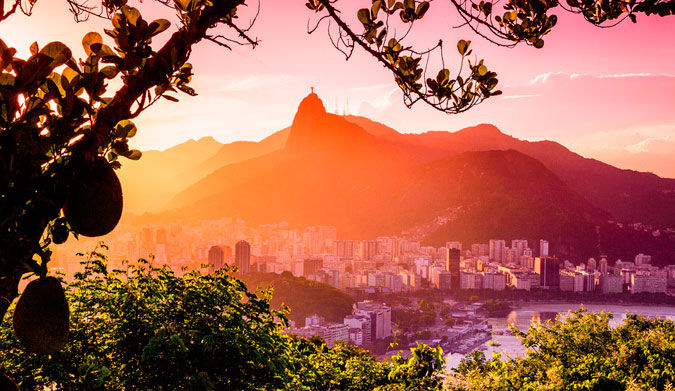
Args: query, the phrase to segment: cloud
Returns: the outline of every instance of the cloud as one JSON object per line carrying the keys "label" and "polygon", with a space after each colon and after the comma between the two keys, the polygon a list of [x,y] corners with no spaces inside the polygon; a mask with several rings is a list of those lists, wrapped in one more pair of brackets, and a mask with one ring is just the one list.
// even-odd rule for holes
{"label": "cloud", "polygon": [[521,99],[528,98],[541,97],[545,95],[541,94],[524,94],[522,95],[507,95],[502,97],[502,99]]}
{"label": "cloud", "polygon": [[651,153],[667,155],[668,154],[675,155],[675,137],[669,136],[657,138],[648,138],[634,144],[626,146],[625,149],[629,152],[634,154],[641,153]]}
{"label": "cloud", "polygon": [[214,91],[219,92],[248,92],[252,90],[264,89],[273,90],[282,88],[282,87],[291,85],[294,81],[296,77],[286,74],[262,74],[260,75],[250,75],[236,78],[224,81],[222,79],[218,81],[222,84]]}
{"label": "cloud", "polygon": [[548,72],[536,76],[529,81],[529,85],[541,84],[545,84],[552,81],[567,80],[592,79],[619,79],[642,78],[675,78],[675,75],[664,73],[657,74],[653,73],[632,73],[610,74],[590,74],[578,73],[556,72]]}

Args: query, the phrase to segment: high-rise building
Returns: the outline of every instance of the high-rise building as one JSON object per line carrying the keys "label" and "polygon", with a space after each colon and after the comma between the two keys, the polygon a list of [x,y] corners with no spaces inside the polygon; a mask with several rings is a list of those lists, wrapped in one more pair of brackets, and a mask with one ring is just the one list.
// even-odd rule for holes
{"label": "high-rise building", "polygon": [[472,244],[471,247],[471,252],[473,257],[476,257],[489,256],[489,245],[487,244]]}
{"label": "high-rise building", "polygon": [[343,323],[351,328],[361,329],[361,344],[357,344],[355,340],[354,342],[359,346],[368,346],[371,342],[371,334],[372,328],[371,323],[371,319],[369,315],[361,314],[352,314],[347,316],[343,319]]}
{"label": "high-rise building", "polygon": [[385,338],[391,335],[391,308],[382,303],[378,303],[370,301],[364,301],[362,302],[358,302],[353,305],[353,313],[359,315],[366,315],[370,317],[371,323],[371,339],[378,339]]}
{"label": "high-rise building", "polygon": [[448,241],[450,242],[446,242],[445,247],[449,249],[457,249],[461,251],[462,249],[462,244],[461,242],[453,241]]}
{"label": "high-rise building", "polygon": [[649,255],[645,255],[641,253],[637,255],[636,254],[634,261],[636,266],[650,265],[652,257]]}
{"label": "high-rise building", "polygon": [[607,258],[603,256],[600,260],[599,262],[598,269],[599,270],[601,274],[605,275],[608,274],[608,262]]}
{"label": "high-rise building", "polygon": [[345,258],[353,258],[355,255],[355,241],[351,240],[336,240],[334,243],[335,248],[335,252],[338,257]]}
{"label": "high-rise building", "polygon": [[237,242],[235,246],[235,264],[238,268],[240,273],[245,274],[250,272],[250,268],[251,246],[247,241],[242,240]]}
{"label": "high-rise building", "polygon": [[521,262],[521,257],[524,255],[532,255],[530,254],[525,254],[525,251],[530,249],[529,248],[528,241],[525,239],[521,239],[517,240],[512,240],[511,247],[511,248],[516,250],[517,256],[516,254],[517,261],[516,259],[516,264],[520,264]]}
{"label": "high-rise building", "polygon": [[502,264],[505,260],[506,253],[506,249],[505,240],[490,240],[489,245],[489,258]]}
{"label": "high-rise building", "polygon": [[214,245],[209,248],[208,255],[208,263],[210,267],[214,270],[224,267],[224,251],[220,246]]}
{"label": "high-rise building", "polygon": [[559,287],[560,283],[560,267],[558,259],[553,257],[535,257],[535,273],[539,274],[540,278],[540,286],[545,289]]}
{"label": "high-rise building", "polygon": [[517,248],[506,248],[505,253],[504,263],[507,264],[519,265],[520,264],[521,256],[519,253]]}
{"label": "high-rise building", "polygon": [[360,251],[359,255],[361,259],[366,260],[373,260],[377,254],[378,245],[377,247],[377,241],[371,240],[364,240],[360,242]]}
{"label": "high-rise building", "polygon": [[540,240],[539,245],[539,256],[542,257],[548,257],[549,255],[549,242],[546,240]]}
{"label": "high-rise building", "polygon": [[446,269],[451,275],[451,287],[459,287],[459,279],[461,251],[457,249],[446,248]]}
{"label": "high-rise building", "polygon": [[311,259],[307,259],[303,260],[303,276],[308,277],[308,276],[316,274],[319,269],[323,266],[323,260],[320,258],[309,258]]}

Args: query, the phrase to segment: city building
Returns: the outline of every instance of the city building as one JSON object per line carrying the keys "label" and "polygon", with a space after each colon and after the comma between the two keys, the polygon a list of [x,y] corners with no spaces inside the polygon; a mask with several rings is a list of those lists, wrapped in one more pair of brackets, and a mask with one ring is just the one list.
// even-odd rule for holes
{"label": "city building", "polygon": [[371,301],[361,301],[363,302],[358,302],[353,305],[353,314],[358,315],[364,315],[369,317],[371,322],[371,339],[381,339],[392,335],[391,328],[391,308],[382,303],[379,303]]}
{"label": "city building", "polygon": [[451,285],[456,287],[459,286],[460,274],[459,276],[460,270],[461,250],[454,248],[446,248],[446,264],[445,268],[451,275]]}
{"label": "city building", "polygon": [[359,257],[363,260],[373,260],[377,254],[378,249],[378,245],[377,241],[371,240],[364,240],[360,242],[360,246]]}
{"label": "city building", "polygon": [[544,257],[535,257],[535,266],[534,270],[540,277],[539,281],[540,283],[540,287],[545,289],[558,288],[560,284],[560,266],[557,258],[545,256]]}
{"label": "city building", "polygon": [[215,270],[224,267],[224,252],[221,246],[214,245],[209,248],[208,255],[208,263],[211,269]]}
{"label": "city building", "polygon": [[251,246],[247,241],[242,240],[237,242],[235,246],[235,264],[239,270],[239,273],[245,274],[250,272]]}
{"label": "city building", "polygon": [[506,247],[505,240],[493,240],[495,239],[489,241],[489,258],[497,262],[502,263],[505,261],[506,253]]}
{"label": "city building", "polygon": [[353,332],[353,338],[352,335],[352,331],[350,331],[350,339],[355,345],[360,346],[366,346],[370,344],[372,340],[371,333],[372,329],[371,326],[371,319],[369,315],[361,314],[352,314],[346,316],[343,321],[344,324],[348,326],[351,329],[349,330],[356,329],[360,330],[360,333],[356,332]]}
{"label": "city building", "polygon": [[539,256],[542,257],[548,257],[549,255],[549,243],[547,240],[543,240],[543,239],[539,241]]}

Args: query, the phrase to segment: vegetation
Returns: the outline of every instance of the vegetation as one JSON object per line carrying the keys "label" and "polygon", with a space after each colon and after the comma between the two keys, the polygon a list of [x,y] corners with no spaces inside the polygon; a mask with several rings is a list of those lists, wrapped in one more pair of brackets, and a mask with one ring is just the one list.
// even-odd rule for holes
{"label": "vegetation", "polygon": [[667,320],[657,320],[631,315],[622,323],[612,328],[613,318],[609,313],[588,313],[580,309],[548,325],[535,324],[526,332],[513,331],[521,340],[526,351],[525,356],[512,357],[496,355],[488,359],[480,350],[467,357],[456,369],[448,387],[451,391],[470,390],[661,390],[671,389],[675,381],[675,323]]}
{"label": "vegetation", "polygon": [[511,306],[505,301],[501,300],[487,300],[481,308],[481,311],[484,311],[488,316],[493,317],[499,317],[497,316],[503,317],[507,316],[512,310]]}
{"label": "vegetation", "polygon": [[418,345],[408,361],[396,355],[391,361],[379,362],[365,350],[340,344],[330,350],[320,339],[304,340],[280,332],[287,326],[286,312],[270,309],[270,291],[248,292],[244,283],[231,275],[227,269],[221,269],[210,275],[194,271],[179,278],[167,267],[154,268],[142,259],[119,270],[108,270],[106,256],[95,251],[86,259],[84,273],[78,273],[64,291],[71,305],[71,338],[63,349],[50,355],[36,355],[25,351],[6,322],[0,329],[0,363],[24,391],[49,389],[68,390],[317,390],[325,389],[360,390],[385,389],[439,389],[442,350]]}
{"label": "vegetation", "polygon": [[232,276],[226,268],[211,274],[192,272],[178,278],[167,267],[153,268],[143,260],[127,265],[121,270],[109,270],[104,254],[94,252],[86,259],[84,272],[76,274],[65,290],[71,305],[71,339],[63,349],[50,355],[35,355],[24,350],[6,321],[0,329],[0,361],[6,372],[17,380],[22,390],[174,390],[447,390],[451,391],[470,390],[667,390],[675,381],[675,322],[664,320],[654,320],[631,315],[621,324],[616,324],[609,313],[588,313],[581,309],[551,323],[534,325],[526,332],[513,331],[522,341],[527,354],[514,357],[495,355],[489,359],[479,350],[466,357],[456,369],[444,374],[442,351],[419,344],[411,349],[408,360],[399,354],[386,361],[378,361],[364,349],[339,343],[329,349],[320,338],[300,339],[282,332],[287,323],[285,312],[271,309],[269,291],[247,292],[245,284]]}
{"label": "vegetation", "polygon": [[355,301],[352,297],[337,289],[325,284],[300,277],[294,277],[289,271],[280,274],[270,273],[248,273],[239,277],[253,290],[264,288],[271,288],[274,293],[271,300],[272,308],[282,309],[282,305],[287,306],[290,311],[286,317],[295,322],[297,327],[303,327],[306,317],[316,314],[323,317],[328,321],[342,323],[344,317],[352,312],[352,305]]}

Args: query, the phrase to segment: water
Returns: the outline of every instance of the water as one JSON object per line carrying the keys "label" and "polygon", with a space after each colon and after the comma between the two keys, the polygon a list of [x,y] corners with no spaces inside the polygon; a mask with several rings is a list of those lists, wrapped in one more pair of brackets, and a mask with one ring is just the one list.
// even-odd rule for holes
{"label": "water", "polygon": [[[503,332],[502,336],[496,333],[492,339],[499,342],[499,346],[494,346],[490,342],[486,343],[484,352],[488,358],[495,352],[510,355],[521,355],[523,351],[519,340],[508,332],[508,325],[513,325],[520,330],[526,331],[532,322],[538,322],[543,323],[548,320],[553,321],[557,314],[563,314],[578,309],[582,304],[570,303],[564,304],[533,304],[514,310],[506,317],[488,319],[488,323],[492,326],[494,332]],[[614,315],[613,325],[622,323],[627,314],[636,314],[653,318],[675,320],[675,307],[644,306],[636,305],[612,305],[590,304],[583,307],[590,312],[610,312]],[[446,356],[446,364],[448,368],[456,367],[464,356],[460,354],[451,354]]]}

